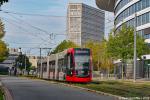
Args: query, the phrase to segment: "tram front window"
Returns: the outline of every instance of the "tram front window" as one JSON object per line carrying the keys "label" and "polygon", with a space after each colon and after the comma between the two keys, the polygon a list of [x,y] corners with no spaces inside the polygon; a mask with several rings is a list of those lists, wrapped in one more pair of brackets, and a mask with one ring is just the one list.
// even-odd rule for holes
{"label": "tram front window", "polygon": [[75,55],[75,65],[76,75],[79,77],[85,77],[89,76],[89,70],[90,66],[89,68],[90,64],[90,56],[88,55]]}

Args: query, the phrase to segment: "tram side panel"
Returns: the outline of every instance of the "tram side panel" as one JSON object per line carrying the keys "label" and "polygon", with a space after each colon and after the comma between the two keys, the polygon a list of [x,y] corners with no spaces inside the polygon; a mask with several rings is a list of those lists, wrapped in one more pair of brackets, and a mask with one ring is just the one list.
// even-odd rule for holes
{"label": "tram side panel", "polygon": [[65,81],[66,79],[66,68],[65,61],[65,57],[67,54],[67,50],[64,51],[59,53],[58,54],[58,80]]}
{"label": "tram side panel", "polygon": [[65,81],[65,73],[64,69],[65,71],[64,67],[65,68],[64,62],[64,58],[60,59],[58,61],[58,67],[59,65],[58,70],[58,74],[59,80],[64,81]]}
{"label": "tram side panel", "polygon": [[49,69],[49,79],[53,80],[55,75],[55,61],[50,61],[49,64],[50,68]]}
{"label": "tram side panel", "polygon": [[40,78],[40,65],[41,64],[37,63],[37,77]]}
{"label": "tram side panel", "polygon": [[54,76],[55,74],[54,79],[57,80],[58,67],[58,55],[56,54],[55,67],[55,72]]}
{"label": "tram side panel", "polygon": [[49,73],[47,74],[49,74],[48,78],[49,76],[49,79],[54,80],[55,78],[55,74],[56,60],[56,54],[53,54],[48,57],[49,58],[48,62],[49,60],[48,65],[49,63]]}
{"label": "tram side panel", "polygon": [[47,62],[43,62],[42,64],[43,76],[44,79],[47,79]]}

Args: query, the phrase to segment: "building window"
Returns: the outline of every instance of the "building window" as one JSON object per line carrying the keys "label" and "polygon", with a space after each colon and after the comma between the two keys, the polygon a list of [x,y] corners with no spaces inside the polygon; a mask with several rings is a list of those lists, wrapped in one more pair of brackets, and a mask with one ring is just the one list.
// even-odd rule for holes
{"label": "building window", "polygon": [[[150,7],[150,0],[140,0],[140,1],[134,4],[126,9],[121,13],[118,15],[118,16],[115,20],[115,24],[117,24],[121,22],[121,21],[127,17],[128,17],[136,12],[137,12],[144,9],[148,7]],[[144,19],[143,21],[145,21]],[[124,0],[122,0],[122,1],[123,1]],[[129,1],[130,1],[131,0],[129,0]],[[120,7],[120,9],[121,9],[121,8]]]}

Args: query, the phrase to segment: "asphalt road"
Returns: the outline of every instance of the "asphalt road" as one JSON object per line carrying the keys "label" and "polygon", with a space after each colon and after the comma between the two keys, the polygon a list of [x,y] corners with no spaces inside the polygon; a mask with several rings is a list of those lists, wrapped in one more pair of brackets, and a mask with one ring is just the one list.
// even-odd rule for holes
{"label": "asphalt road", "polygon": [[114,100],[114,98],[113,97],[105,96],[90,92],[74,88],[72,88],[65,86],[57,84],[55,84],[47,82],[40,80],[33,80],[25,78],[11,77],[1,77],[1,81],[10,92],[13,98],[13,100]]}

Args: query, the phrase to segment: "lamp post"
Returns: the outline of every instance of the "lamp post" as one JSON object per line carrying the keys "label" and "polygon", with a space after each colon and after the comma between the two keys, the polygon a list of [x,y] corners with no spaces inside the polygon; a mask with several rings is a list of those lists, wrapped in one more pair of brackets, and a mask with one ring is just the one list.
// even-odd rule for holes
{"label": "lamp post", "polygon": [[133,80],[134,78],[133,82],[136,82],[136,69],[137,57],[136,52],[137,54],[136,47],[136,33],[137,19],[137,13],[135,13],[135,17],[134,26],[135,24],[134,31],[134,71]]}
{"label": "lamp post", "polygon": [[25,63],[25,76],[27,72],[27,67],[26,56],[26,51],[24,56],[25,58],[24,57]]}

